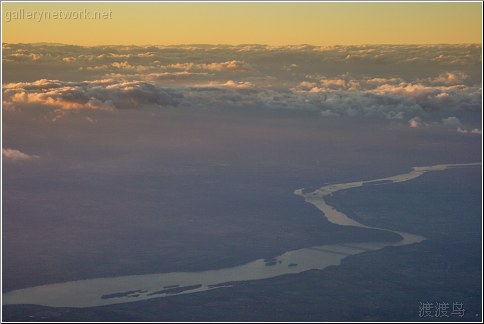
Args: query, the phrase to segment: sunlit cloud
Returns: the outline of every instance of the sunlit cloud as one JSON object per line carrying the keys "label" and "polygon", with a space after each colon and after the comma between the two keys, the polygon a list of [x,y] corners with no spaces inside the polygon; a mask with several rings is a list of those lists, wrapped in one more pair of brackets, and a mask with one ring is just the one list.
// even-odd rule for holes
{"label": "sunlit cloud", "polygon": [[15,149],[7,148],[2,148],[2,156],[4,161],[16,162],[29,161],[39,158],[38,157],[37,155],[30,155]]}
{"label": "sunlit cloud", "polygon": [[[32,44],[4,44],[4,71],[3,102],[5,110],[44,107],[57,111],[51,120],[61,121],[64,115],[57,112],[70,110],[113,111],[120,109],[139,109],[145,107],[194,107],[274,109],[313,112],[321,118],[337,117],[370,118],[399,121],[416,128],[426,124],[473,130],[477,124],[468,125],[469,121],[477,120],[482,110],[482,87],[477,67],[481,65],[479,45],[392,45],[322,46],[300,45],[295,46],[241,45],[122,46],[83,47],[79,46]],[[57,81],[40,78],[31,82],[8,82],[9,78],[16,81],[19,74],[58,75]],[[25,68],[25,64],[15,61],[20,57],[36,64],[35,70]],[[82,81],[62,81],[66,72]]]}
{"label": "sunlit cloud", "polygon": [[66,110],[91,109],[107,110],[133,108],[145,105],[164,106],[176,106],[181,95],[169,89],[164,89],[148,83],[139,81],[123,82],[118,82],[110,79],[104,80],[77,82],[65,82],[57,80],[48,80],[44,79],[29,83],[11,83],[3,85],[3,104],[8,107],[31,105],[44,106]]}
{"label": "sunlit cloud", "polygon": [[421,118],[419,117],[414,117],[408,121],[409,126],[412,128],[418,128],[423,126],[424,124]]}

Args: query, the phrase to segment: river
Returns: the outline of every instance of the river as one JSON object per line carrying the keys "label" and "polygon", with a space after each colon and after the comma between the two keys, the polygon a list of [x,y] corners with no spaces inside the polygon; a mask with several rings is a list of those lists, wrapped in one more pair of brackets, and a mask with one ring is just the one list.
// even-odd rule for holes
{"label": "river", "polygon": [[344,226],[353,226],[371,229],[386,230],[400,235],[402,240],[395,242],[364,243],[350,242],[343,244],[324,245],[290,251],[271,259],[259,259],[240,266],[199,272],[178,272],[99,278],[44,285],[7,292],[2,295],[2,304],[32,304],[55,307],[88,307],[131,302],[153,298],[200,292],[225,287],[230,287],[232,282],[265,279],[287,274],[292,274],[315,269],[323,269],[329,266],[340,264],[341,260],[349,256],[365,252],[378,250],[388,246],[400,246],[419,243],[426,238],[415,234],[392,231],[381,228],[367,226],[350,218],[327,203],[324,198],[340,190],[346,190],[367,185],[384,185],[412,180],[428,172],[441,171],[451,168],[465,167],[481,165],[480,163],[471,163],[467,164],[444,164],[425,167],[414,167],[410,172],[385,178],[355,182],[327,185],[306,194],[303,189],[296,189],[294,193],[319,209],[330,222]]}

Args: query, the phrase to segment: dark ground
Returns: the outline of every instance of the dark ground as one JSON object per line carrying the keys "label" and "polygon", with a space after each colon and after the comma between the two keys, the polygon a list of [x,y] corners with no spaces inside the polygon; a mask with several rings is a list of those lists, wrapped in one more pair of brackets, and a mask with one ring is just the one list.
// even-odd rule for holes
{"label": "dark ground", "polygon": [[[482,300],[481,289],[481,239],[480,186],[476,180],[480,175],[480,167],[465,169],[430,173],[410,182],[377,186],[371,186],[340,192],[334,195],[332,202],[363,222],[374,225],[399,229],[426,236],[428,240],[419,244],[401,247],[391,247],[350,257],[344,260],[341,266],[258,281],[236,283],[234,288],[224,288],[202,293],[154,299],[132,303],[80,309],[17,305],[4,307],[4,321],[180,321],[419,321],[423,320],[454,321],[480,321]],[[450,304],[449,318],[438,317],[424,318],[419,317],[419,302],[446,302]],[[451,314],[453,302],[462,302],[465,310],[464,317]]]}
{"label": "dark ground", "polygon": [[[97,124],[82,122],[82,115],[66,116],[62,123],[54,124],[34,112],[4,115],[3,139],[5,147],[19,148],[40,158],[15,164],[3,161],[2,278],[4,292],[42,284],[90,278],[176,271],[194,271],[227,267],[262,258],[271,258],[289,250],[337,242],[386,240],[395,237],[387,232],[337,226],[327,222],[317,210],[292,193],[297,188],[315,189],[327,183],[366,180],[408,172],[411,166],[480,161],[481,138],[433,128],[411,129],[406,125],[364,120],[321,119],[309,114],[259,112],[255,111],[206,111],[166,109],[153,111],[149,119],[146,111],[121,111],[115,114],[97,114]],[[355,217],[364,217],[376,225],[426,235],[435,239],[421,244],[435,246],[427,255],[417,247],[402,247],[402,253],[383,251],[348,259],[342,267],[257,282],[240,283],[235,288],[130,304],[74,310],[55,318],[56,310],[45,320],[77,320],[86,316],[94,320],[127,320],[131,319],[168,320],[198,319],[321,320],[352,318],[411,318],[422,295],[395,294],[399,279],[415,286],[411,291],[425,290],[435,277],[442,278],[455,267],[439,267],[432,257],[454,266],[458,255],[468,266],[456,270],[450,289],[445,280],[436,285],[443,291],[463,291],[462,296],[476,296],[464,293],[480,287],[479,275],[480,253],[465,247],[480,245],[480,176],[464,177],[447,176],[445,183],[432,184],[415,196],[412,182],[397,185],[369,186],[358,190],[338,193],[337,197],[353,196],[340,202],[341,208],[357,211]],[[6,306],[3,320],[40,318],[29,306]],[[371,276],[390,278],[377,285],[371,279],[360,281],[366,263]],[[455,228],[463,245],[449,248],[447,236]],[[423,193],[432,193],[443,186],[447,189],[438,193],[442,199],[428,202]],[[388,313],[390,309],[407,309],[410,317]],[[467,212],[466,222],[454,210]],[[400,272],[409,271],[412,283]],[[413,249],[417,255],[402,254]],[[460,282],[474,282],[470,287]]]}

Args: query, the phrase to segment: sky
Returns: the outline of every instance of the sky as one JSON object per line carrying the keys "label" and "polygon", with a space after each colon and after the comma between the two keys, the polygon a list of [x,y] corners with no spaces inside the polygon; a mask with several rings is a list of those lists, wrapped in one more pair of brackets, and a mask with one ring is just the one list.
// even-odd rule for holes
{"label": "sky", "polygon": [[[480,2],[465,3],[249,3],[62,3],[3,3],[3,42],[12,43],[46,42],[82,45],[140,45],[155,44],[159,45],[182,44],[265,44],[271,45],[304,44],[322,45],[349,44],[442,44],[481,43],[482,6]],[[85,12],[92,16],[97,12],[102,19],[86,19]],[[48,19],[45,15],[55,13],[59,16]]]}

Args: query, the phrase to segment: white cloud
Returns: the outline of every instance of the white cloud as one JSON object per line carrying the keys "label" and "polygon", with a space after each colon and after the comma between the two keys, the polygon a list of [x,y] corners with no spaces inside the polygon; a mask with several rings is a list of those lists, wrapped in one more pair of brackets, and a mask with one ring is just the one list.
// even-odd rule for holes
{"label": "white cloud", "polygon": [[322,79],[324,80],[320,80],[320,85],[321,83],[322,88],[327,89],[336,90],[345,89],[347,86],[347,84],[345,80],[341,79]]}
{"label": "white cloud", "polygon": [[432,83],[450,85],[462,84],[465,80],[469,78],[468,75],[462,72],[446,72],[441,74],[434,79],[429,80],[432,82]]}
{"label": "white cloud", "polygon": [[194,70],[222,71],[239,72],[247,72],[250,68],[248,64],[241,61],[233,60],[231,61],[222,62],[204,63],[191,63],[193,62],[185,63],[177,63],[166,66],[165,68],[170,69],[179,69],[187,71]]}
{"label": "white cloud", "polygon": [[211,87],[239,89],[250,89],[255,87],[253,83],[245,81],[237,81],[229,80],[225,82],[210,82],[206,84],[201,84],[195,85],[198,87]]}
{"label": "white cloud", "polygon": [[459,127],[458,129],[457,127],[457,132],[464,134],[471,134],[482,135],[482,129],[475,128],[470,130]]}
{"label": "white cloud", "polygon": [[5,162],[6,161],[11,161],[15,162],[20,161],[28,161],[39,158],[35,155],[29,155],[18,150],[14,149],[6,148],[2,148],[2,156]]}
{"label": "white cloud", "polygon": [[451,127],[460,127],[462,124],[460,120],[456,117],[450,117],[442,119],[442,121],[443,125]]}
{"label": "white cloud", "polygon": [[[323,47],[307,45],[289,46],[243,45],[117,46],[82,47],[78,46],[27,44],[4,44],[4,72],[11,75],[3,80],[18,80],[21,74],[35,81],[35,76],[55,75],[58,80],[68,80],[74,74],[78,80],[92,81],[72,82],[42,79],[32,82],[10,82],[3,85],[4,108],[33,107],[49,107],[55,111],[72,109],[111,110],[148,106],[211,107],[247,107],[311,111],[323,117],[343,116],[399,120],[404,123],[416,116],[430,125],[444,124],[455,128],[470,127],[457,122],[479,117],[482,113],[482,89],[480,75],[472,67],[481,65],[481,45],[386,45],[330,46]],[[13,60],[16,56],[36,63],[36,69],[19,71],[27,65]],[[412,124],[419,125],[418,120]]]}
{"label": "white cloud", "polygon": [[145,105],[164,106],[176,106],[182,96],[175,91],[158,87],[149,83],[138,81],[133,81],[119,82],[111,79],[79,82],[65,82],[57,80],[46,80],[44,79],[30,83],[12,83],[4,85],[3,90],[3,105],[10,107],[30,105],[44,106],[66,110],[91,109],[108,110],[128,108],[134,108]]}
{"label": "white cloud", "polygon": [[[162,46],[98,46],[90,47],[59,45],[31,44],[5,44],[3,56],[5,62],[27,61],[46,62],[60,62],[83,65],[90,64],[109,64],[115,62],[127,61],[131,64],[171,60],[170,64],[193,62],[193,67],[200,64],[197,68],[216,69],[251,69],[249,60],[254,58],[279,57],[284,56],[291,57],[290,61],[281,66],[282,69],[296,65],[301,68],[300,60],[294,60],[294,55],[301,55],[308,59],[334,63],[389,64],[413,64],[418,63],[445,66],[450,65],[454,66],[477,65],[481,63],[481,45],[475,45],[351,45],[323,46],[300,45],[280,46],[256,45],[184,45]],[[179,60],[184,57],[184,61]]]}

